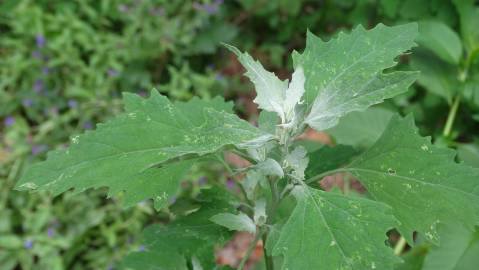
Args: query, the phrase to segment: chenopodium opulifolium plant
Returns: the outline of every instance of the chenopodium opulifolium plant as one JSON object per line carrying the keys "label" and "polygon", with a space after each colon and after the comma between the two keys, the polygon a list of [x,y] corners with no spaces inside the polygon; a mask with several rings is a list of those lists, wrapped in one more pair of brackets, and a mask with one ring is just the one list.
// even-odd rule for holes
{"label": "chenopodium opulifolium plant", "polygon": [[[17,185],[18,189],[50,190],[56,194],[72,188],[78,191],[93,187],[108,186],[112,196],[123,191],[126,207],[147,198],[153,198],[157,208],[165,207],[178,190],[180,181],[193,163],[205,160],[223,150],[233,151],[252,162],[251,166],[238,172],[246,176],[238,184],[243,192],[234,196],[217,186],[201,191],[197,209],[190,214],[179,216],[168,225],[151,227],[145,231],[146,251],[132,254],[123,262],[128,269],[215,269],[213,249],[228,240],[231,231],[247,231],[256,236],[238,269],[243,268],[257,241],[262,240],[265,245],[266,269],[392,269],[400,260],[386,243],[388,230],[396,229],[413,245],[413,231],[422,234],[433,244],[439,243],[436,228],[439,224],[458,224],[471,231],[479,221],[479,170],[455,163],[453,151],[432,145],[429,138],[420,137],[411,117],[392,116],[384,132],[370,148],[361,153],[342,146],[309,152],[295,140],[309,127],[320,131],[333,127],[343,115],[353,111],[360,111],[406,91],[418,76],[417,72],[407,71],[384,72],[396,64],[395,58],[412,47],[417,33],[416,23],[391,27],[380,25],[368,31],[360,26],[348,34],[342,33],[326,43],[309,32],[305,51],[293,53],[294,68],[291,81],[281,81],[248,54],[226,44],[246,69],[246,76],[255,84],[257,96],[254,101],[262,110],[257,128],[232,114],[232,106],[219,98],[208,101],[198,99],[173,103],[153,90],[148,100],[132,94],[124,95],[125,113],[83,135],[72,137],[69,149],[49,153],[48,160],[32,166]],[[349,173],[361,182],[370,195],[366,198],[319,190],[316,183],[325,176],[339,172]],[[286,215],[279,210],[285,201],[295,201],[295,207]]]}

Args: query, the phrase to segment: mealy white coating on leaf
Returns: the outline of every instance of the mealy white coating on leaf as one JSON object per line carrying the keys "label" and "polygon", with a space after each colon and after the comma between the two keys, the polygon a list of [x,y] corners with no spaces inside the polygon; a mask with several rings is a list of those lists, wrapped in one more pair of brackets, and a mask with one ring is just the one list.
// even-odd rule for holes
{"label": "mealy white coating on leaf", "polygon": [[300,180],[304,180],[304,173],[308,165],[309,159],[307,156],[307,152],[305,148],[302,146],[297,146],[296,148],[287,155],[285,160],[287,164],[287,166],[293,169],[293,173],[292,175],[295,179]]}
{"label": "mealy white coating on leaf", "polygon": [[305,90],[306,88],[305,101],[310,111],[305,120],[306,123],[315,129],[321,131],[336,125],[340,117],[351,111],[361,111],[372,105],[379,103],[386,99],[405,92],[417,77],[416,72],[393,72],[385,74],[382,71],[395,65],[394,58],[412,47],[417,33],[417,24],[411,24],[389,27],[380,24],[371,30],[367,31],[360,25],[349,34],[339,33],[337,37],[325,42],[308,32],[306,50],[301,54],[297,53],[293,55],[295,66],[302,66],[306,77]]}
{"label": "mealy white coating on leaf", "polygon": [[281,178],[285,175],[283,169],[279,163],[275,160],[271,158],[267,158],[265,161],[259,162],[259,163],[255,165],[255,170],[256,169],[265,175],[268,175],[277,176]]}
{"label": "mealy white coating on leaf", "polygon": [[225,44],[227,48],[237,55],[238,59],[247,71],[245,74],[254,84],[257,95],[253,101],[258,104],[259,108],[268,111],[277,113],[280,117],[282,121],[282,124],[285,124],[293,119],[295,111],[295,106],[300,103],[305,90],[304,89],[305,78],[303,68],[299,65],[293,73],[291,82],[288,88],[288,80],[282,81],[273,73],[266,70],[259,61],[255,61],[248,53],[243,53],[233,46]]}

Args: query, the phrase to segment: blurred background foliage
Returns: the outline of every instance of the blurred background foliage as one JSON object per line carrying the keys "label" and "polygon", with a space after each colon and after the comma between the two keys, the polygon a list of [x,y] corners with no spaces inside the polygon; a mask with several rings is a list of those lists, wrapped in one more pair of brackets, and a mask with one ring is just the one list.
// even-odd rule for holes
{"label": "blurred background foliage", "polygon": [[[361,24],[369,28],[381,22],[390,25],[413,21],[419,21],[418,47],[399,60],[399,68],[421,70],[421,77],[408,93],[364,112],[350,114],[336,127],[328,131],[333,143],[342,143],[364,148],[379,134],[393,111],[413,113],[422,133],[432,135],[435,143],[459,149],[458,159],[479,168],[479,7],[475,0],[319,0],[225,0],[184,1],[179,0],[4,0],[0,2],[0,183],[0,269],[114,269],[121,257],[129,251],[141,249],[137,236],[145,225],[168,217],[171,211],[188,211],[188,202],[180,198],[194,195],[207,178],[219,178],[229,186],[229,181],[214,168],[198,167],[185,183],[184,189],[170,208],[157,215],[148,201],[123,212],[116,199],[104,199],[105,190],[92,190],[82,194],[67,193],[57,197],[44,193],[29,194],[12,191],[14,183],[28,165],[44,158],[46,151],[65,147],[69,137],[95,127],[95,123],[106,120],[121,111],[121,92],[134,92],[145,96],[152,87],[175,100],[187,100],[194,96],[209,98],[220,94],[234,101],[240,114],[251,121],[256,121],[257,111],[251,104],[252,86],[241,78],[242,70],[234,58],[221,47],[221,42],[231,43],[251,53],[282,78],[289,77],[292,65],[290,52],[304,48],[306,29],[327,39],[339,31]],[[455,235],[440,247],[432,247],[418,239],[419,245],[406,255],[407,263],[400,269],[436,269],[433,262],[446,258],[440,253],[452,248],[462,250],[465,256],[456,256],[457,265],[474,263],[472,254],[479,246],[478,234],[444,227],[444,234]]]}

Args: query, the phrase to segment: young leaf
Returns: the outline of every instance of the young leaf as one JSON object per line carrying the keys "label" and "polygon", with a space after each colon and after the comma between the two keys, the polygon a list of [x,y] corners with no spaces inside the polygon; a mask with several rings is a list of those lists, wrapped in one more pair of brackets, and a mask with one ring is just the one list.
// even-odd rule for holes
{"label": "young leaf", "polygon": [[413,41],[417,34],[417,24],[411,24],[389,27],[380,24],[368,32],[360,25],[349,34],[341,33],[335,38],[326,43],[308,31],[306,49],[302,54],[297,53],[293,54],[294,65],[303,67],[306,79],[305,90],[306,88],[305,101],[311,111],[304,121],[315,129],[321,131],[336,125],[340,117],[351,111],[361,111],[386,99],[405,92],[417,77],[417,72],[392,72],[384,74],[383,70],[396,65],[394,58],[414,45]]}
{"label": "young leaf", "polygon": [[228,213],[220,213],[215,215],[210,218],[211,221],[219,225],[227,228],[230,230],[241,231],[248,232],[254,234],[256,231],[256,227],[254,223],[249,216],[243,213],[236,214]]}
{"label": "young leaf", "polygon": [[260,109],[272,112],[276,112],[282,120],[282,123],[286,123],[293,119],[295,106],[299,103],[304,93],[304,86],[305,78],[303,70],[301,66],[298,66],[295,70],[292,76],[292,80],[288,88],[288,80],[282,81],[273,73],[265,70],[259,61],[255,61],[248,53],[243,53],[233,46],[225,44],[227,48],[237,55],[238,59],[247,71],[245,75],[254,83],[257,95],[253,102],[258,104]]}
{"label": "young leaf", "polygon": [[319,270],[340,269],[360,270],[381,269],[392,269],[394,264],[400,261],[393,253],[391,248],[385,245],[387,231],[396,225],[396,221],[390,213],[390,209],[384,204],[365,199],[347,197],[341,194],[325,192],[302,186],[293,191],[297,199],[297,205],[287,222],[283,227],[273,250],[273,255],[284,255],[284,261],[281,269],[315,269]]}
{"label": "young leaf", "polygon": [[460,39],[456,33],[448,26],[444,23],[440,21],[423,21],[419,23],[419,36],[417,40],[418,44],[427,48],[434,52],[438,56],[443,60],[451,64],[455,65],[459,64],[459,62],[462,56],[462,44]]}
{"label": "young leaf", "polygon": [[[152,90],[151,98],[146,99],[130,94],[125,94],[124,99],[126,112],[105,124],[98,125],[97,130],[72,138],[72,145],[66,150],[51,152],[47,160],[30,167],[17,184],[17,189],[51,190],[55,195],[71,188],[81,191],[91,187],[108,186],[110,195],[125,191],[126,195],[125,205],[129,206],[144,199],[152,197],[157,198],[160,207],[177,188],[183,174],[192,164],[188,161],[181,161],[181,157],[195,157],[214,152],[227,145],[235,145],[264,136],[263,132],[225,110],[232,108],[219,99],[209,102],[196,99],[189,102],[173,104],[165,97]],[[161,168],[155,167],[163,164]]]}
{"label": "young leaf", "polygon": [[424,234],[428,240],[437,243],[438,239],[436,227],[439,223],[449,224],[458,223],[471,230],[479,221],[479,170],[454,162],[455,153],[453,150],[439,147],[432,145],[429,138],[420,137],[411,115],[402,120],[399,116],[393,116],[385,131],[375,144],[368,150],[356,158],[346,169],[358,178],[365,186],[372,197],[391,206],[394,215],[401,223],[398,228],[403,236],[412,244],[412,232],[417,231]]}

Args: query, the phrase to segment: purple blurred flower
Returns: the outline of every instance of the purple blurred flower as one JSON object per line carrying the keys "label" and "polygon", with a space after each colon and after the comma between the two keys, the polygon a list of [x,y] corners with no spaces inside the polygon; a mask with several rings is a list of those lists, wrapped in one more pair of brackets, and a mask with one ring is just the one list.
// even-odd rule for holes
{"label": "purple blurred flower", "polygon": [[139,89],[137,93],[139,94],[137,95],[141,95],[140,96],[145,98],[145,96],[146,98],[148,94],[147,91],[143,90],[144,89]]}
{"label": "purple blurred flower", "polygon": [[218,81],[220,81],[224,80],[224,78],[223,74],[219,73],[216,73],[215,79]]}
{"label": "purple blurred flower", "polygon": [[39,79],[35,80],[33,87],[34,92],[38,93],[42,91],[44,87],[44,83],[43,80]]}
{"label": "purple blurred flower", "polygon": [[50,72],[50,68],[48,66],[44,66],[43,68],[42,66],[42,72],[44,75],[48,75]]}
{"label": "purple blurred flower", "polygon": [[93,129],[93,123],[91,121],[87,121],[83,124],[83,128],[89,130],[89,129]]}
{"label": "purple blurred flower", "polygon": [[33,58],[37,59],[41,59],[42,57],[42,53],[40,51],[36,50],[31,53],[31,54]]}
{"label": "purple blurred flower", "polygon": [[138,249],[139,252],[144,252],[146,249],[144,245],[140,245]]}
{"label": "purple blurred flower", "polygon": [[36,46],[39,48],[43,48],[45,46],[46,40],[44,36],[39,34],[40,35],[36,35],[35,39],[36,43]]}
{"label": "purple blurred flower", "polygon": [[228,178],[226,182],[226,185],[228,189],[233,189],[235,186],[235,181],[233,179],[229,178]]}
{"label": "purple blurred flower", "polygon": [[115,77],[119,75],[119,72],[116,70],[111,68],[109,69],[108,69],[107,73],[109,77]]}
{"label": "purple blurred flower", "polygon": [[177,198],[176,196],[171,196],[168,201],[169,201],[170,204],[174,204],[176,202]]}
{"label": "purple blurred flower", "polygon": [[15,118],[11,116],[7,116],[4,120],[4,125],[8,127],[13,125],[15,122]]}
{"label": "purple blurred flower", "polygon": [[75,100],[73,99],[69,99],[71,100],[68,100],[68,104],[69,108],[77,108],[78,104],[79,103]]}
{"label": "purple blurred flower", "polygon": [[53,227],[49,227],[47,231],[47,233],[48,237],[52,238],[55,234],[55,229]]}
{"label": "purple blurred flower", "polygon": [[31,151],[32,155],[37,155],[46,150],[47,150],[47,146],[45,145],[33,145]]}
{"label": "purple blurred flower", "polygon": [[211,15],[217,13],[218,9],[218,5],[214,4],[205,4],[204,3],[203,8],[207,13]]}
{"label": "purple blurred flower", "polygon": [[203,176],[201,176],[198,180],[198,184],[201,186],[203,186],[207,184],[208,182],[208,181],[207,177]]}
{"label": "purple blurred flower", "polygon": [[25,99],[23,99],[22,102],[23,106],[26,107],[31,107],[33,105],[33,101],[31,99],[27,98]]}
{"label": "purple blurred flower", "polygon": [[113,270],[114,268],[114,266],[113,265],[109,265],[107,268],[107,270]]}
{"label": "purple blurred flower", "polygon": [[23,245],[25,249],[31,249],[33,248],[33,244],[34,244],[32,240],[28,239],[26,240],[25,240]]}

